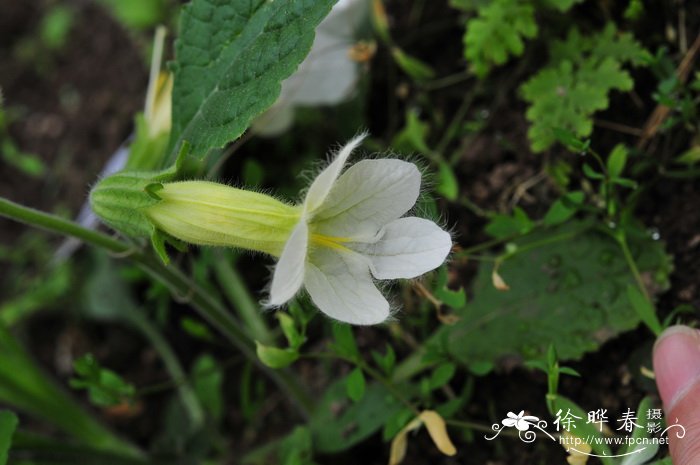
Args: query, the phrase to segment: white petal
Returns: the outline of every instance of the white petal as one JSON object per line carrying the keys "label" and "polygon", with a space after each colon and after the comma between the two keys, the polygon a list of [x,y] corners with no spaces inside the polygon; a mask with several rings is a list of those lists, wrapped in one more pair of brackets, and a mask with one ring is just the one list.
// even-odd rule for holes
{"label": "white petal", "polygon": [[303,218],[295,227],[285,245],[279,260],[274,271],[269,300],[266,304],[272,306],[278,306],[283,304],[292,298],[298,291],[303,283],[305,266],[306,255],[308,248],[308,226]]}
{"label": "white petal", "polygon": [[333,187],[349,156],[352,152],[363,140],[367,134],[360,134],[349,141],[337,154],[333,162],[320,173],[313,182],[308,191],[304,203],[304,212],[309,213],[314,211],[322,205]]}
{"label": "white petal", "polygon": [[323,105],[333,105],[348,99],[351,95],[358,79],[358,64],[350,59],[349,51],[352,41],[351,37],[338,36],[333,33],[323,31],[319,29],[311,51],[304,62],[300,65],[296,72],[282,83],[280,98],[294,105],[316,106]]}
{"label": "white petal", "polygon": [[322,247],[312,252],[305,273],[304,284],[314,303],[321,311],[332,318],[344,322],[357,325],[369,325],[381,323],[386,320],[389,315],[389,304],[373,283],[370,274],[367,263],[362,256],[351,251],[343,251]]}
{"label": "white petal", "polygon": [[294,118],[294,108],[289,101],[280,99],[264,113],[257,117],[251,124],[251,129],[254,133],[263,137],[273,137],[278,136],[285,132],[293,124]]}
{"label": "white petal", "polygon": [[381,159],[379,160],[363,160],[348,168],[338,180],[324,203],[314,214],[311,220],[317,233],[333,237],[340,237],[357,241],[365,241],[375,238],[380,229],[386,224],[400,217],[414,206],[419,194],[421,175],[414,164],[396,159]]}
{"label": "white petal", "polygon": [[375,278],[382,279],[414,278],[436,268],[442,264],[451,250],[452,242],[450,234],[443,230],[432,221],[414,217],[406,217],[393,221],[384,227],[379,239],[376,243],[364,244],[354,244],[352,248],[368,256],[371,260],[370,268]]}

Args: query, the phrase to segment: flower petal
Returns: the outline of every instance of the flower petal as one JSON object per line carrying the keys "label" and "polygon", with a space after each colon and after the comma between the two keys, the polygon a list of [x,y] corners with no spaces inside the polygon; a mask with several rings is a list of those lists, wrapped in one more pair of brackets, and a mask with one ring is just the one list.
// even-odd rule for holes
{"label": "flower petal", "polygon": [[383,159],[379,160],[363,160],[348,168],[337,181],[323,204],[314,214],[310,221],[314,224],[315,232],[330,236],[348,238],[355,240],[371,240],[385,224],[400,217],[414,205],[419,195],[421,175],[414,164],[396,159]]}
{"label": "flower petal", "polygon": [[304,211],[309,214],[313,212],[323,204],[334,185],[348,158],[352,152],[363,140],[368,135],[364,133],[353,138],[344,146],[340,150],[331,164],[324,169],[315,179],[308,190],[304,203]]}
{"label": "flower petal", "polygon": [[337,250],[325,247],[321,247],[311,252],[305,273],[304,284],[316,306],[325,314],[339,321],[359,325],[369,325],[381,323],[389,316],[389,304],[373,283],[370,274],[366,259],[360,255],[349,250]]}
{"label": "flower petal", "polygon": [[371,260],[370,268],[375,278],[384,279],[413,278],[436,268],[444,262],[452,247],[452,242],[450,234],[443,230],[432,221],[414,217],[406,217],[393,221],[384,227],[379,240],[374,243],[352,245],[354,249],[368,256]]}
{"label": "flower petal", "polygon": [[269,300],[266,304],[272,306],[278,306],[283,304],[292,298],[302,286],[304,275],[306,255],[308,247],[308,226],[303,218],[295,227],[284,247],[282,253],[274,271]]}

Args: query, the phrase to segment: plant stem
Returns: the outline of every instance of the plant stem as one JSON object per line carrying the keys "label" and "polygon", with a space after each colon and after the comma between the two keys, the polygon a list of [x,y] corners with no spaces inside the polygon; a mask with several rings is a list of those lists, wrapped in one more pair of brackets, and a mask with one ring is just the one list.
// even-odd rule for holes
{"label": "plant stem", "polygon": [[0,215],[28,225],[38,227],[54,233],[74,237],[92,245],[98,246],[117,254],[123,254],[135,263],[155,279],[165,285],[173,295],[185,300],[206,320],[216,328],[247,358],[253,362],[295,402],[303,416],[307,417],[313,404],[305,389],[287,372],[271,370],[260,363],[256,355],[254,343],[241,328],[240,324],[220,302],[210,296],[174,266],[166,266],[156,257],[141,250],[134,245],[120,241],[100,232],[88,229],[68,220],[18,204],[0,197]]}
{"label": "plant stem", "polygon": [[254,339],[266,344],[270,345],[274,343],[274,338],[270,330],[261,316],[261,312],[259,306],[250,294],[240,274],[236,268],[232,254],[217,254],[214,259],[213,264],[216,277],[224,295],[237,311],[241,319],[251,333]]}
{"label": "plant stem", "polygon": [[633,275],[639,289],[642,294],[648,302],[652,303],[651,297],[648,292],[645,285],[640,272],[632,255],[624,233],[617,238],[628,266]]}

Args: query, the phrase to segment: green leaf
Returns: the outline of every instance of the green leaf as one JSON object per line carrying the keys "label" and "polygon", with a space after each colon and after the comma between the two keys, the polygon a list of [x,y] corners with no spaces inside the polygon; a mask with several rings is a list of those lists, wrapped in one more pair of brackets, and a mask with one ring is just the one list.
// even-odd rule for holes
{"label": "green leaf", "polygon": [[467,299],[465,291],[461,288],[456,291],[452,290],[447,287],[448,281],[448,275],[447,266],[443,265],[438,269],[432,293],[446,305],[451,308],[456,309],[464,307],[466,305]]}
{"label": "green leaf", "polygon": [[91,402],[96,405],[101,406],[113,406],[132,401],[135,394],[135,389],[133,385],[127,382],[118,374],[110,370],[103,368],[95,358],[91,354],[87,354],[73,362],[73,367],[78,376],[70,380],[70,386],[76,389],[87,389]]}
{"label": "green leaf", "polygon": [[313,465],[314,463],[311,459],[313,450],[311,433],[307,427],[303,426],[297,426],[284,440],[281,445],[278,455],[278,463],[282,465]]}
{"label": "green leaf", "polygon": [[614,179],[619,177],[622,173],[625,167],[627,160],[628,153],[628,149],[622,144],[617,144],[613,149],[610,154],[607,161],[607,165],[608,175]]}
{"label": "green leaf", "polygon": [[591,179],[597,180],[601,180],[606,179],[604,175],[594,170],[589,164],[585,163],[584,163],[582,168],[585,175],[587,177]]}
{"label": "green leaf", "polygon": [[447,162],[440,162],[438,176],[436,191],[441,195],[448,200],[453,201],[457,200],[459,193],[459,184],[452,168]]}
{"label": "green leaf", "polygon": [[396,361],[396,356],[394,351],[391,345],[387,343],[386,355],[382,355],[376,351],[371,352],[373,358],[378,367],[388,376],[392,374]]}
{"label": "green leaf", "polygon": [[516,0],[494,0],[478,9],[478,15],[467,22],[464,38],[465,56],[475,74],[481,78],[485,77],[493,66],[504,64],[510,56],[521,56],[524,50],[524,39],[536,37],[538,30],[534,15],[535,11],[532,5]]}
{"label": "green leaf", "polygon": [[687,165],[693,165],[700,161],[700,145],[697,145],[690,148],[674,159],[674,162]]}
{"label": "green leaf", "polygon": [[495,238],[505,238],[520,234],[525,234],[532,230],[534,223],[529,218],[525,211],[519,207],[515,207],[512,216],[500,214],[494,216],[485,228],[485,232]]}
{"label": "green leaf", "polygon": [[557,141],[564,145],[571,150],[575,152],[584,153],[589,149],[590,144],[590,140],[583,141],[580,139],[571,131],[557,127],[552,128],[553,135]]}
{"label": "green leaf", "polygon": [[205,410],[214,421],[218,423],[222,418],[224,411],[224,402],[222,388],[224,377],[224,373],[218,362],[210,355],[204,354],[196,360],[192,369],[193,384],[193,389]]}
{"label": "green leaf", "polygon": [[334,345],[332,346],[333,350],[343,357],[350,359],[356,359],[360,357],[351,326],[346,324],[336,323],[332,325],[332,330],[335,341]]}
{"label": "green leaf", "polygon": [[576,28],[571,29],[566,40],[554,43],[551,48],[550,62],[520,87],[522,97],[530,104],[525,116],[533,124],[528,132],[533,152],[541,152],[550,147],[556,139],[553,129],[558,128],[569,131],[576,137],[589,137],[593,128],[592,116],[595,112],[609,108],[609,95],[613,90],[630,91],[634,83],[628,71],[622,68],[626,64],[640,65],[649,54],[634,39],[632,35],[627,33],[618,34],[614,26],[610,23],[602,32],[589,37],[582,37]]}
{"label": "green leaf", "polygon": [[271,368],[276,369],[283,368],[295,362],[299,357],[298,351],[289,348],[285,349],[264,345],[257,341],[256,342],[256,352],[262,363]]}
{"label": "green leaf", "polygon": [[76,19],[74,9],[63,6],[53,6],[41,20],[40,28],[40,34],[42,42],[48,49],[55,50],[59,50],[65,46],[68,40],[70,32]]}
{"label": "green leaf", "polygon": [[365,393],[365,388],[366,384],[364,375],[361,369],[357,367],[350,373],[346,379],[346,391],[349,398],[355,402],[359,402],[363,397]]}
{"label": "green leaf", "polygon": [[405,126],[401,131],[397,133],[392,142],[392,146],[397,150],[404,152],[412,152],[417,151],[425,155],[429,155],[433,152],[427,145],[426,140],[429,130],[429,124],[420,120],[418,110],[412,109],[406,113],[406,119]]}
{"label": "green leaf", "polygon": [[5,410],[0,412],[0,465],[5,465],[7,462],[10,448],[12,443],[12,439],[18,423],[17,415],[10,411]]}
{"label": "green leaf", "polygon": [[422,61],[405,53],[404,51],[397,47],[393,47],[392,50],[392,56],[397,64],[405,73],[418,82],[426,81],[435,77],[435,71],[428,65]]}
{"label": "green leaf", "polygon": [[569,10],[574,4],[581,3],[584,1],[582,0],[545,0],[544,3],[548,7],[557,9],[561,12],[565,12]]}
{"label": "green leaf", "polygon": [[441,387],[447,384],[452,379],[456,372],[456,365],[452,363],[445,363],[438,366],[433,372],[430,378],[429,383],[430,389],[433,390]]}
{"label": "green leaf", "polygon": [[180,19],[180,36],[175,45],[176,58],[172,66],[174,74],[173,101],[173,125],[170,143],[171,161],[182,141],[187,140],[192,144],[192,154],[201,160],[210,150],[220,148],[239,137],[249,125],[252,119],[271,106],[279,95],[281,81],[291,75],[310,50],[314,37],[314,29],[330,10],[335,0],[194,0],[183,8]]}
{"label": "green leaf", "polygon": [[[632,329],[640,323],[640,317],[629,304],[626,289],[634,280],[619,245],[609,235],[588,229],[588,222],[570,221],[562,226],[532,233],[515,241],[518,252],[500,265],[499,272],[510,285],[508,292],[496,291],[491,282],[492,263],[487,263],[480,267],[473,289],[473,299],[458,314],[461,320],[453,326],[442,328],[434,337],[436,342],[444,339],[448,351],[454,359],[472,368],[478,362],[495,364],[504,357],[515,355],[527,359],[542,358],[550,344],[554,345],[560,360],[578,359],[618,333]],[[638,237],[630,247],[641,272],[652,272],[661,288],[668,286],[669,261],[660,242]]]}
{"label": "green leaf", "polygon": [[290,347],[291,348],[296,350],[304,343],[305,337],[297,330],[295,321],[289,314],[282,312],[277,312],[276,315],[281,327]]}
{"label": "green leaf", "polygon": [[585,196],[584,192],[578,191],[565,194],[564,196],[553,203],[547,212],[542,222],[549,227],[563,223],[572,217],[578,210],[583,203]]}
{"label": "green leaf", "polygon": [[329,387],[315,409],[309,424],[313,437],[314,450],[320,453],[335,453],[345,450],[362,441],[377,431],[393,416],[403,408],[383,386],[374,383],[366,386],[364,395],[359,402],[348,401],[345,379],[336,382]]}
{"label": "green leaf", "polygon": [[165,0],[98,0],[98,2],[106,5],[119,20],[127,26],[136,29],[144,29],[155,26],[164,20],[166,9]]}
{"label": "green leaf", "polygon": [[627,297],[640,320],[648,326],[657,337],[664,330],[656,314],[656,309],[640,291],[635,285],[629,284],[626,289]]}

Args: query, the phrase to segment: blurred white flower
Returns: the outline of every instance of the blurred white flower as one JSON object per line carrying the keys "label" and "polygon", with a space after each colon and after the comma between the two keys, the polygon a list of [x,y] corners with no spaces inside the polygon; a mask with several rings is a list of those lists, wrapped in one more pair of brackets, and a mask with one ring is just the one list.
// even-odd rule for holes
{"label": "blurred white flower", "polygon": [[275,136],[280,134],[291,126],[294,116],[294,106],[305,106],[335,105],[349,98],[354,90],[358,79],[358,64],[350,58],[350,50],[355,41],[355,34],[368,15],[368,0],[339,0],[324,20],[317,26],[315,39],[310,52],[294,73],[282,83],[281,93],[274,105],[252,123],[252,129],[256,134],[264,136]]}
{"label": "blurred white flower", "polygon": [[451,236],[433,222],[422,218],[402,216],[413,207],[419,195],[421,174],[414,164],[396,159],[362,160],[341,173],[350,154],[361,142],[365,136],[361,135],[348,142],[337,154],[332,163],[318,175],[309,188],[302,206],[301,216],[285,245],[274,272],[268,305],[279,306],[291,299],[304,286],[315,304],[322,312],[335,319],[352,324],[365,325],[376,324],[386,320],[390,313],[390,305],[374,284],[372,277],[380,280],[416,277],[441,265],[447,257],[452,245]]}

